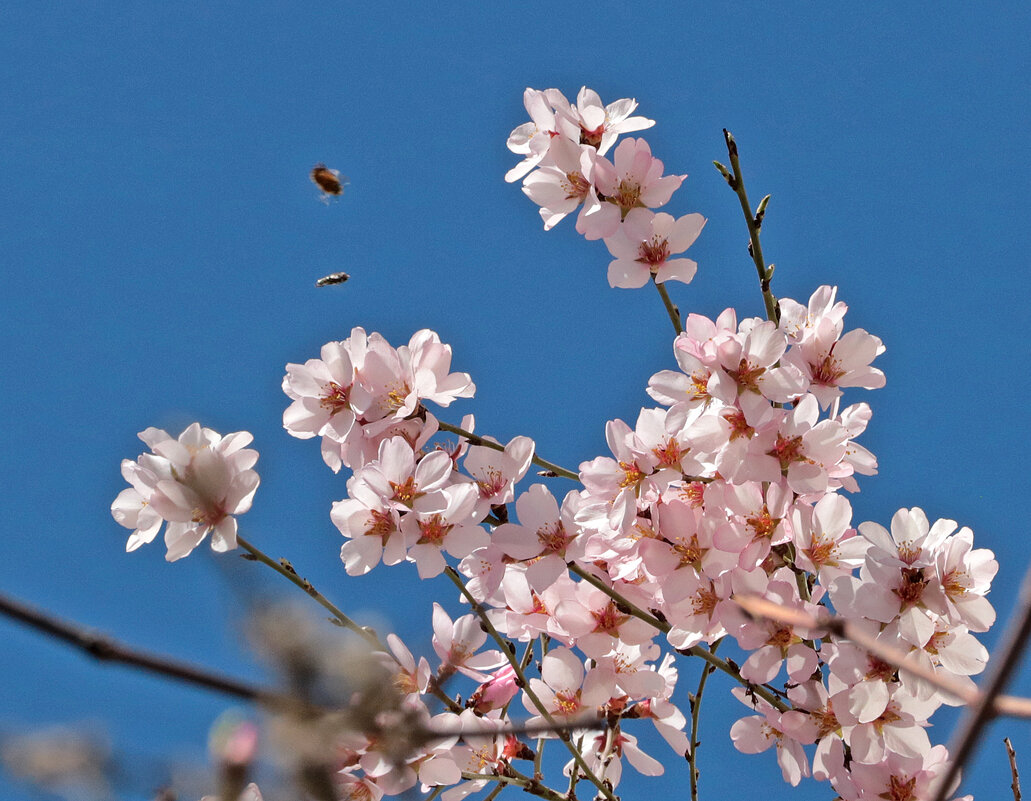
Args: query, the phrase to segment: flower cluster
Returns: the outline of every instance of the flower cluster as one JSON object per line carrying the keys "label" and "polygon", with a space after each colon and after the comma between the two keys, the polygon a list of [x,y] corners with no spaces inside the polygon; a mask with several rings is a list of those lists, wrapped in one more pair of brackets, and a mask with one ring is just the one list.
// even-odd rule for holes
{"label": "flower cluster", "polygon": [[[874,522],[855,526],[848,494],[858,490],[858,476],[876,474],[877,458],[857,441],[872,418],[869,404],[843,404],[844,390],[880,388],[886,377],[872,362],[885,350],[879,337],[843,326],[847,309],[832,286],[821,286],[805,304],[781,298],[771,319],[689,315],[671,347],[676,367],[653,374],[646,391],[657,405],[641,409],[633,425],[613,419],[604,428],[610,453],[582,463],[576,475],[539,460],[534,441],[521,435],[504,444],[474,434],[471,415],[456,426],[438,421],[424,404],[446,406],[475,392],[469,375],[450,372],[452,350],[427,329],[396,350],[380,335],[355,328],[346,340],[325,344],[319,358],[286,367],[284,427],[296,438],[320,437],[323,460],[335,471],[349,467],[345,498],[334,503],[329,517],[345,539],[340,555],[349,576],[410,561],[424,580],[447,573],[473,611],[455,620],[438,604],[431,615],[436,669],[392,634],[376,659],[390,672],[404,715],[439,737],[396,740],[357,730],[339,743],[338,792],[344,798],[377,800],[419,786],[454,801],[502,779],[534,792],[538,781],[515,765],[539,757],[510,724],[516,700],[542,743],[564,726],[578,734],[560,739],[573,753],[566,775],[586,779],[610,799],[626,762],[645,776],[663,773],[663,763],[641,750],[630,728],[647,719],[680,757],[692,757],[686,717],[675,701],[678,656],[701,656],[740,683],[734,695],[751,710],[729,732],[737,749],[751,754],[774,747],[785,780],[795,786],[807,775],[830,782],[841,801],[922,799],[947,766],[947,752],[927,738],[928,719],[940,705],[959,703],[926,676],[970,686],[988,658],[975,636],[995,622],[987,594],[998,566],[990,550],[974,549],[971,531],[948,519],[931,522],[920,508],[899,510],[887,529]],[[514,130],[508,146],[526,159],[509,173],[540,206],[547,228],[582,205],[576,228],[589,239],[604,238],[614,257],[609,282],[622,287],[693,277],[694,263],[666,258],[690,245],[705,221],[697,214],[677,220],[649,210],[666,202],[685,176],[667,176],[643,140],[626,139],[605,159],[619,134],[650,127],[628,99],[604,107],[595,93],[583,88],[574,107],[556,90],[526,90],[525,102],[532,121]],[[221,437],[194,424],[176,441],[152,428],[140,435],[155,451],[122,466],[131,485],[112,507],[118,521],[134,530],[128,549],[150,541],[166,519],[170,560],[187,554],[210,529],[216,551],[234,546],[234,514],[247,510],[257,482],[246,433]],[[888,663],[814,623],[830,610],[923,668],[921,675]],[[804,615],[812,626],[750,616],[738,602],[749,596]],[[580,486],[558,495],[544,482],[520,487],[535,460],[546,478],[577,478]],[[733,639],[744,654],[739,666],[713,653],[723,638]],[[449,683],[472,682],[461,705]]]}
{"label": "flower cluster", "polygon": [[[450,373],[451,351],[434,332],[425,329],[413,335],[408,345],[394,349],[380,334],[367,335],[363,329],[355,328],[348,339],[324,345],[319,359],[310,359],[304,364],[288,364],[282,390],[294,401],[284,414],[284,426],[291,435],[300,438],[322,437],[322,454],[325,461],[336,473],[343,466],[355,468],[376,457],[383,442],[399,436],[414,446],[422,444],[423,427],[409,420],[424,399],[446,408],[456,398],[472,397],[475,387],[467,373]],[[434,433],[431,423],[426,435]]]}
{"label": "flower cluster", "polygon": [[695,241],[706,221],[697,212],[678,218],[651,210],[665,205],[687,175],[663,175],[664,164],[653,156],[645,139],[625,139],[614,150],[612,161],[605,157],[619,135],[650,128],[655,122],[639,116],[630,116],[638,104],[632,99],[621,99],[605,107],[595,91],[583,87],[574,106],[556,89],[524,91],[524,104],[532,120],[514,129],[507,142],[510,151],[526,157],[505,175],[507,181],[523,180],[523,192],[539,206],[546,231],[579,208],[575,229],[589,240],[603,239],[614,259],[609,266],[608,279],[612,287],[640,288],[651,279],[659,283],[672,280],[690,283],[698,265],[691,259],[670,257],[686,250]]}
{"label": "flower cluster", "polygon": [[235,548],[237,543],[236,515],[248,511],[259,482],[258,474],[252,468],[258,457],[257,451],[245,448],[253,439],[249,432],[237,432],[224,437],[194,422],[176,440],[163,430],[150,427],[138,435],[151,449],[151,453],[142,454],[137,461],[123,460],[122,475],[132,487],[121,492],[111,507],[115,521],[133,530],[125,547],[129,552],[154,539],[166,521],[165,542],[169,562],[187,556],[211,531],[213,551],[222,552]]}

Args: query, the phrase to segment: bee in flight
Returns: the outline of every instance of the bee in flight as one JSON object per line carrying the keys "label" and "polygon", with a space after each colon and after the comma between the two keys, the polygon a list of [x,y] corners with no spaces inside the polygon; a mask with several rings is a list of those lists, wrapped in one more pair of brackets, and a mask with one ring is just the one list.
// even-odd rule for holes
{"label": "bee in flight", "polygon": [[341,176],[338,170],[328,168],[325,164],[319,163],[314,166],[310,173],[310,178],[319,188],[322,194],[321,198],[323,202],[328,204],[331,196],[339,196],[343,194],[344,188],[349,182],[346,176]]}
{"label": "bee in flight", "polygon": [[322,287],[346,282],[349,278],[349,274],[342,272],[338,272],[322,277],[315,282],[315,287]]}

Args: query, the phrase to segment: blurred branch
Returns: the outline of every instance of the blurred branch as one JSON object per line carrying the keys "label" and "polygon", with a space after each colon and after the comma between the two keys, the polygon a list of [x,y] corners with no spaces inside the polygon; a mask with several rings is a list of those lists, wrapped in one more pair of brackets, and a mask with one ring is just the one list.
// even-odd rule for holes
{"label": "blurred branch", "polygon": [[299,702],[289,696],[254,685],[165,656],[128,647],[100,633],[54,616],[6,596],[0,594],[0,613],[78,649],[100,661],[120,663],[228,695],[273,706],[296,706]]}
{"label": "blurred branch", "polygon": [[970,707],[984,707],[992,712],[990,716],[998,715],[1031,719],[1031,698],[1005,696],[995,692],[989,695],[989,690],[979,691],[937,673],[911,657],[909,653],[881,642],[847,619],[838,616],[816,617],[757,597],[734,597],[735,601],[752,617],[762,617],[805,628],[824,628],[838,638],[849,640],[884,662],[915,675],[947,693],[956,697]]}
{"label": "blurred branch", "polygon": [[[369,627],[359,625],[319,592],[309,580],[300,576],[289,560],[281,559],[277,562],[238,534],[237,539],[239,545],[249,553],[248,558],[266,565],[287,579],[302,590],[333,615],[332,622],[341,627],[346,628],[360,635],[371,647],[386,654],[397,663],[397,658],[389,648],[381,642],[376,632]],[[458,713],[462,708],[452,699],[434,682],[430,688],[430,692],[447,706],[450,711]]]}
{"label": "blurred branch", "polygon": [[[1001,694],[1024,653],[1031,631],[1031,565],[1022,582],[1014,615],[1002,637],[997,660],[991,662],[983,691],[977,704],[968,709],[949,745],[950,761],[949,767],[935,792],[935,801],[943,801],[951,785],[958,776],[961,768],[972,754],[978,742],[980,733],[986,724],[994,717],[1001,714],[1015,715],[1012,711],[1003,710],[1001,703],[1005,698]],[[1031,706],[1031,701],[1025,701],[1027,705]]]}

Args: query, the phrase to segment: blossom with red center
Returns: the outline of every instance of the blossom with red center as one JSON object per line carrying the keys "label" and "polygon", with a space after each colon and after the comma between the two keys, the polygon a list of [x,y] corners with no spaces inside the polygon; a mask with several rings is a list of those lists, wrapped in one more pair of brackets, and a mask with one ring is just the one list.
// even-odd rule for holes
{"label": "blossom with red center", "polygon": [[765,701],[754,696],[747,697],[742,688],[733,688],[732,693],[743,703],[758,710],[762,715],[741,718],[731,726],[730,735],[736,749],[744,753],[754,754],[764,752],[772,746],[776,746],[778,763],[781,768],[784,780],[793,786],[797,786],[802,778],[810,775],[809,763],[802,746],[815,740],[816,726],[805,713],[794,710],[780,712]]}
{"label": "blossom with red center", "polygon": [[400,529],[400,516],[394,506],[378,497],[365,495],[362,499],[350,498],[333,503],[330,518],[347,540],[341,548],[340,556],[349,575],[364,575],[381,562],[388,565],[397,564],[405,559],[405,548]]}
{"label": "blossom with red center", "polygon": [[470,484],[458,484],[439,491],[445,500],[445,507],[439,510],[415,511],[405,514],[401,522],[401,529],[407,550],[407,560],[416,564],[421,579],[429,578],[440,574],[446,567],[444,551],[458,559],[463,559],[476,550],[489,544],[489,534],[477,523],[478,517],[475,513],[477,499],[475,486]]}
{"label": "blossom with red center", "polygon": [[567,562],[582,556],[582,544],[575,548],[571,547],[578,538],[579,528],[575,522],[573,507],[568,503],[563,503],[561,511],[557,501],[548,488],[541,484],[534,484],[516,500],[516,510],[519,522],[502,524],[495,529],[491,541],[510,558],[527,563],[526,578],[532,588],[539,593],[550,586],[566,569]]}
{"label": "blossom with red center", "polygon": [[736,474],[726,476],[735,480],[777,481],[784,476],[789,487],[796,493],[822,493],[833,487],[830,473],[851,475],[851,467],[843,461],[849,434],[839,422],[832,420],[819,420],[819,409],[815,396],[807,394],[798,401],[790,411],[777,410],[783,415],[779,426],[767,428],[749,441],[747,457]]}
{"label": "blossom with red center", "polygon": [[[628,645],[640,645],[648,642],[659,632],[648,623],[619,608],[608,594],[591,584],[585,582],[575,585],[573,596],[562,600],[555,608],[555,616],[560,626],[574,638],[577,647],[588,656],[601,656],[610,652],[616,639]],[[621,584],[619,589],[622,595],[633,603],[647,604],[645,593],[630,585]]]}
{"label": "blossom with red center", "polygon": [[707,221],[699,214],[689,214],[677,219],[666,213],[655,213],[647,209],[635,208],[628,212],[623,223],[612,236],[605,238],[605,244],[615,260],[609,264],[608,277],[610,287],[637,288],[644,286],[653,276],[656,283],[674,280],[689,284],[698,268],[695,261],[684,258],[670,259],[671,255],[684,252],[697,238]]}
{"label": "blossom with red center", "polygon": [[449,501],[439,492],[448,482],[452,473],[452,463],[449,455],[442,451],[436,451],[417,460],[417,454],[403,437],[394,437],[381,443],[377,458],[356,472],[353,480],[348,482],[348,490],[351,497],[358,498],[371,508],[381,500],[399,511],[414,509],[426,512],[442,511]]}
{"label": "blossom with red center", "polygon": [[869,364],[886,350],[880,339],[861,329],[856,329],[843,334],[843,317],[847,307],[843,302],[834,303],[836,288],[824,286],[812,296],[808,309],[792,301],[782,304],[781,328],[795,344],[784,357],[783,364],[793,366],[803,373],[809,385],[808,391],[815,395],[824,409],[842,394],[841,387],[881,388],[885,383],[885,373]]}
{"label": "blossom with red center", "polygon": [[259,480],[258,474],[252,468],[258,457],[257,451],[244,448],[254,439],[249,432],[236,432],[225,436],[194,422],[176,438],[157,428],[149,428],[137,435],[153,452],[140,455],[137,461],[123,460],[122,473],[132,487],[121,492],[112,505],[112,515],[121,526],[133,529],[126,546],[127,552],[152,541],[165,522],[166,559],[172,562],[187,555],[211,532],[211,548],[220,553],[236,548],[237,524],[234,516],[249,511]]}
{"label": "blossom with red center", "polygon": [[[591,670],[585,674],[584,664],[569,648],[559,647],[551,650],[545,655],[541,663],[540,678],[529,678],[530,688],[551,715],[564,718],[589,717],[610,698],[615,687],[612,676],[599,670]],[[539,711],[524,693],[523,703],[527,710],[535,716],[528,723],[536,723],[544,720]]]}
{"label": "blossom with red center", "polygon": [[[284,393],[294,401],[283,413],[283,425],[292,436],[304,439],[320,435],[336,442],[345,442],[354,432],[357,418],[364,414],[371,399],[356,378],[356,371],[361,366],[362,350],[358,346],[358,364],[352,359],[350,339],[344,341],[327,343],[322,347],[319,359],[311,359],[302,364],[288,364],[282,384]],[[351,333],[356,342],[364,339],[364,330],[356,329]],[[327,459],[330,466],[339,469],[339,456],[334,460],[331,454]]]}
{"label": "blossom with red center", "polygon": [[570,105],[557,108],[558,116],[569,116],[577,123],[580,129],[579,141],[597,149],[599,155],[603,155],[608,151],[619,135],[649,128],[654,125],[654,121],[640,116],[630,116],[638,105],[635,99],[624,98],[604,106],[599,95],[593,90],[583,86],[577,95],[576,106]]}
{"label": "blossom with red center", "polygon": [[593,181],[594,166],[597,156],[594,148],[563,139],[557,139],[552,143],[549,153],[539,168],[525,178],[522,192],[540,207],[539,212],[544,222],[544,229],[548,231],[566,216],[582,206],[581,217],[598,203]]}
{"label": "blossom with red center", "polygon": [[493,670],[506,663],[506,657],[499,651],[495,649],[476,654],[486,641],[487,635],[475,615],[465,615],[453,621],[444,609],[438,604],[434,602],[432,622],[434,632],[432,641],[434,649],[442,663],[438,676],[441,682],[456,671],[483,683],[491,677],[483,671]]}
{"label": "blossom with red center", "polygon": [[577,222],[577,231],[589,240],[602,239],[612,236],[630,211],[635,208],[655,208],[665,204],[687,176],[683,175],[662,175],[664,167],[661,161],[652,157],[650,148],[644,139],[624,139],[615,149],[613,162],[599,155],[595,162],[593,179],[600,202],[586,207]]}
{"label": "blossom with red center", "polygon": [[527,157],[505,174],[505,181],[511,183],[519,180],[536,167],[549,152],[553,141],[579,141],[579,127],[570,113],[556,117],[556,109],[569,110],[570,103],[558,89],[539,90],[528,88],[524,92],[524,105],[531,119],[512,131],[507,142],[508,150]]}
{"label": "blossom with red center", "polygon": [[792,512],[792,526],[796,553],[795,564],[817,576],[825,586],[838,576],[849,575],[862,565],[871,543],[865,538],[857,536],[857,532],[851,526],[852,509],[848,500],[841,495],[829,494],[821,498],[814,507],[796,506]]}
{"label": "blossom with red center", "polygon": [[469,445],[463,464],[464,470],[473,479],[478,491],[477,513],[485,514],[494,505],[509,503],[514,497],[514,487],[526,474],[534,457],[535,445],[533,440],[524,436],[516,436],[501,450],[481,445]]}

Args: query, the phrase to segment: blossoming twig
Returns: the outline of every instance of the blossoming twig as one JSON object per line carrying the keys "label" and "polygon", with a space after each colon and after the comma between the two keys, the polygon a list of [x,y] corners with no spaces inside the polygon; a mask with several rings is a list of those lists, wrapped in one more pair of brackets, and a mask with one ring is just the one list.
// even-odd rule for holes
{"label": "blossoming twig", "polygon": [[[323,595],[306,579],[298,575],[289,561],[276,562],[238,534],[237,540],[239,545],[247,551],[253,559],[268,566],[300,588],[333,615],[334,622],[362,636],[372,647],[391,656],[396,663],[397,659],[389,648],[381,642],[375,631],[368,627],[362,626],[351,619]],[[434,683],[430,686],[429,691],[440,700],[453,712],[461,712],[461,707]]]}
{"label": "blossoming twig", "polygon": [[[831,634],[852,641],[882,661],[915,675],[949,694],[961,699],[968,706],[983,704],[987,693],[978,691],[940,675],[912,658],[907,653],[878,641],[849,620],[835,616],[817,618],[800,611],[783,607],[778,604],[755,597],[734,597],[735,601],[749,614],[755,617],[764,617],[804,628],[826,628]],[[994,714],[1031,719],[1031,699],[1009,696],[997,695],[992,704]]]}
{"label": "blossoming twig", "polygon": [[[505,446],[484,438],[453,425],[437,420],[439,429],[463,437],[473,444],[490,448],[503,452]],[[535,455],[532,460],[533,463],[554,473],[556,477],[562,477],[578,481],[580,476],[574,472],[539,457]]]}
{"label": "blossoming twig", "polygon": [[552,801],[567,801],[567,797],[545,786],[535,779],[523,775],[513,768],[506,767],[506,774],[482,774],[463,771],[461,778],[472,781],[489,781],[498,782],[504,785],[512,785],[517,786],[530,793]]}
{"label": "blossoming twig", "polygon": [[610,788],[597,777],[587,764],[579,750],[572,744],[569,734],[569,728],[583,728],[583,723],[571,722],[564,728],[560,728],[554,718],[531,688],[519,663],[509,646],[496,630],[482,606],[467,589],[458,573],[449,565],[444,571],[467,600],[489,634],[493,638],[507,658],[518,676],[520,686],[533,704],[548,723],[559,728],[559,738],[566,746],[583,775],[595,785],[608,801],[617,801]]}
{"label": "blossoming twig", "polygon": [[[1003,711],[1002,704],[1004,698],[1001,694],[1024,652],[1031,634],[1031,566],[1024,576],[1014,616],[1002,639],[1003,644],[986,680],[978,703],[969,709],[960,724],[949,748],[951,758],[949,766],[935,792],[935,801],[944,801],[946,794],[967,758],[971,756],[984,726],[997,714],[1014,715],[1013,711]],[[1031,700],[1026,700],[1025,705],[1031,707]],[[1031,711],[1025,715],[1031,718]]]}
{"label": "blossoming twig", "polygon": [[[767,689],[743,678],[738,670],[728,662],[721,659],[708,649],[696,645],[688,649],[678,650],[678,653],[700,657],[710,664],[733,678],[749,690],[768,702],[780,711],[785,711],[789,708]],[[672,628],[668,624],[640,609],[612,588],[574,563],[568,563],[568,569],[573,573],[602,591],[627,613],[648,623],[665,634]]]}

